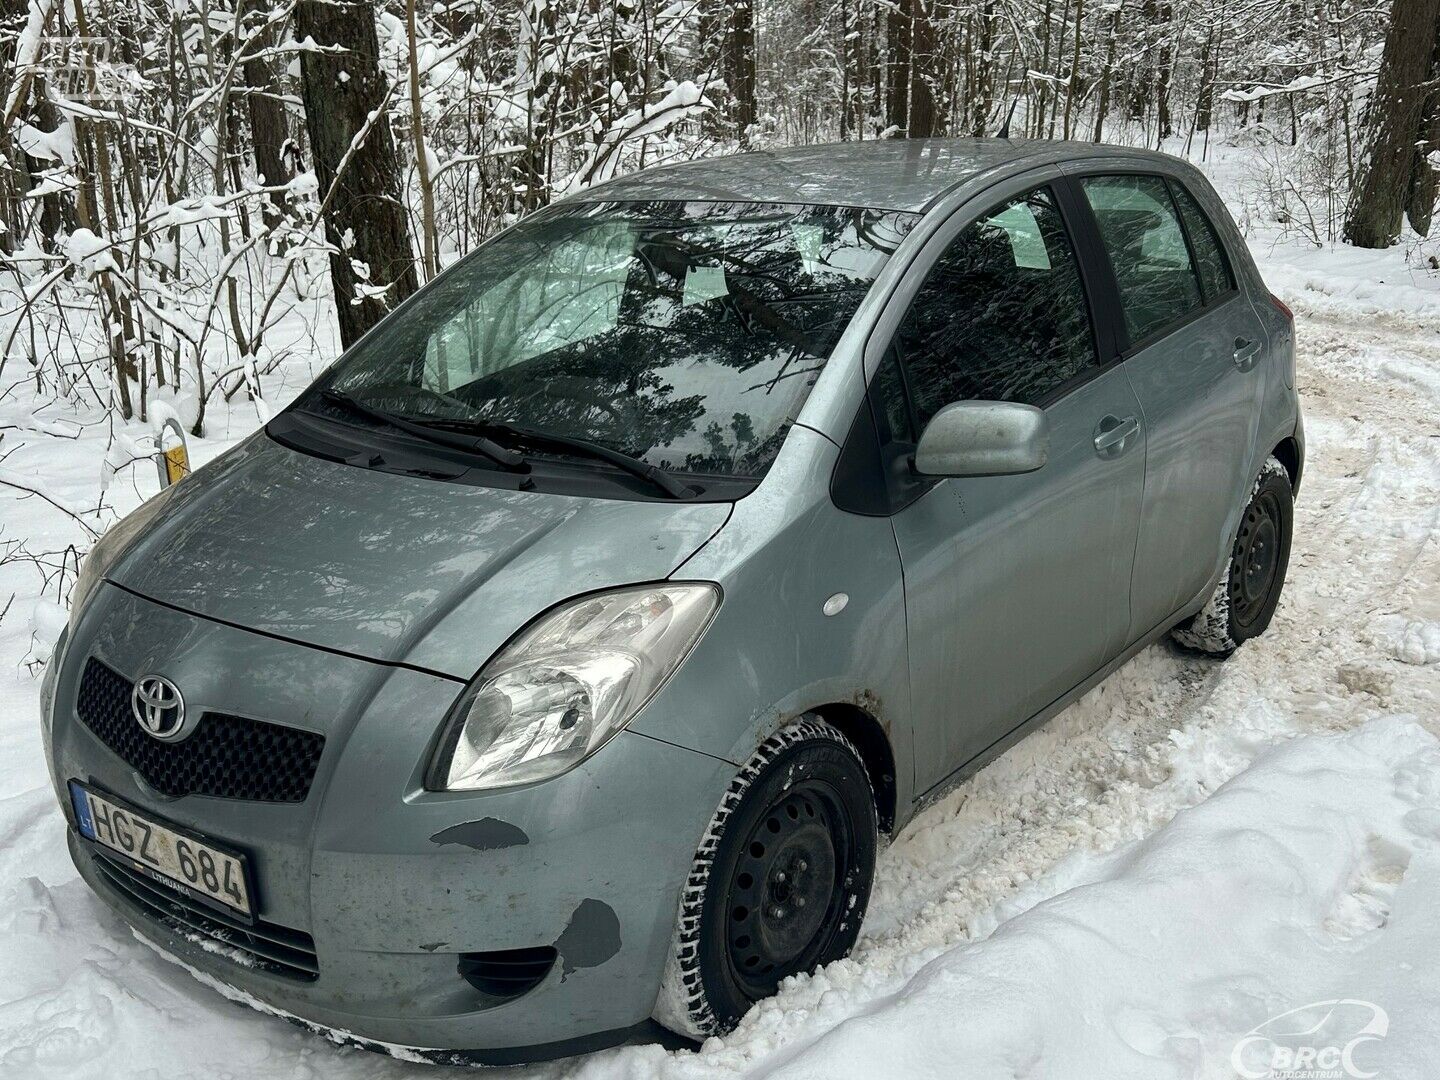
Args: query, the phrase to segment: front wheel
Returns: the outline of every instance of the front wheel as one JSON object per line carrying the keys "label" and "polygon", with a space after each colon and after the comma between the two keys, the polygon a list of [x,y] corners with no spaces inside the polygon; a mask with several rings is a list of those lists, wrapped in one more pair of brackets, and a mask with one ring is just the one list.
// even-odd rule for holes
{"label": "front wheel", "polygon": [[682,1034],[699,1038],[731,1030],[754,1002],[774,994],[784,977],[811,970],[847,955],[857,938],[870,893],[878,844],[876,808],[866,768],[852,745],[839,731],[806,716],[767,739],[731,783],[702,840],[682,893],[676,930],[656,1008],[656,1020]]}
{"label": "front wheel", "polygon": [[1293,496],[1289,474],[1278,458],[1270,457],[1262,467],[1243,513],[1226,571],[1206,605],[1193,618],[1174,631],[1174,638],[1183,646],[1221,657],[1229,656],[1241,643],[1262,633],[1267,628],[1278,603],[1286,575],[1291,544],[1293,513]]}

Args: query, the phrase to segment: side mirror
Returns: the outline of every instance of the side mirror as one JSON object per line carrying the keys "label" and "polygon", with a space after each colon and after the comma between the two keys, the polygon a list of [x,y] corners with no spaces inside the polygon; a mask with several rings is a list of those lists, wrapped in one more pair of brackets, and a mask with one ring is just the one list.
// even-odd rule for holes
{"label": "side mirror", "polygon": [[1046,415],[1041,409],[1025,404],[990,401],[963,401],[947,405],[934,415],[920,438],[915,455],[915,470],[922,474],[934,476],[977,476],[1019,474],[1039,470],[1047,461],[1049,435]]}

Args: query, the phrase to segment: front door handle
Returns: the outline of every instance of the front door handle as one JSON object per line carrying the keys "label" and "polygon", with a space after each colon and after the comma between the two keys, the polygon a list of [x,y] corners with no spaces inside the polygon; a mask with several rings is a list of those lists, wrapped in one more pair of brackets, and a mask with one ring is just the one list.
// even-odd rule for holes
{"label": "front door handle", "polygon": [[1117,457],[1124,453],[1131,439],[1139,433],[1140,427],[1139,420],[1134,416],[1119,418],[1112,415],[1108,415],[1099,422],[1093,441],[1096,452],[1103,457],[1110,458]]}
{"label": "front door handle", "polygon": [[1236,367],[1243,372],[1247,372],[1252,369],[1260,352],[1261,346],[1259,342],[1236,337],[1234,344],[1233,359]]}

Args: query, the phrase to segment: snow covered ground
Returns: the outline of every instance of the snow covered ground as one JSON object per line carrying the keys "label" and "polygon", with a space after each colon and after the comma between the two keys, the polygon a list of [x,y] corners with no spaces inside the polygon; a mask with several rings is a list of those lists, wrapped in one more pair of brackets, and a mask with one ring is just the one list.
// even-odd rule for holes
{"label": "snow covered ground", "polygon": [[[875,899],[855,956],[787,986],[728,1035],[689,1053],[630,1047],[515,1075],[682,1078],[723,1074],[782,1077],[1173,1078],[1263,1076],[1272,1063],[1333,1077],[1434,1078],[1440,1070],[1440,812],[1440,277],[1407,266],[1405,252],[1325,251],[1255,240],[1269,283],[1296,311],[1310,458],[1297,512],[1289,585],[1271,630],[1223,664],[1156,646],[913,823],[882,857]],[[36,665],[63,614],[43,600],[34,566],[0,569],[0,649],[0,1077],[399,1078],[440,1072],[348,1049],[228,1002],[132,938],[77,879],[64,852],[62,819],[46,779],[38,734]],[[40,434],[23,391],[0,396],[0,479],[34,486],[83,515],[100,497],[101,430],[92,428],[73,441]],[[0,485],[2,534],[37,552],[85,542],[85,529],[53,505]],[[104,498],[126,510],[155,485],[148,463],[123,470]],[[213,456],[259,421],[238,402],[195,456]],[[284,370],[292,389],[306,378],[298,360]],[[64,414],[48,409],[40,420],[69,430]]]}

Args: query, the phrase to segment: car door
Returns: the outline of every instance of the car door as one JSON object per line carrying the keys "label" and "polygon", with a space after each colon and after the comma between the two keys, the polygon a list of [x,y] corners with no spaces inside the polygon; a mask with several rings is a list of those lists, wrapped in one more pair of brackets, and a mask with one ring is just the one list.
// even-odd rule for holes
{"label": "car door", "polygon": [[1121,369],[1101,363],[1114,346],[1098,344],[1079,257],[1056,189],[1047,184],[1003,200],[958,229],[926,267],[911,272],[922,279],[871,387],[891,462],[898,459],[939,408],[958,400],[1006,400],[1035,404],[1047,413],[1050,443],[1047,464],[1032,474],[934,480],[891,518],[904,570],[918,789],[929,788],[1092,674],[1121,648],[1128,625],[1130,577],[1143,480],[1144,434],[1137,401]]}
{"label": "car door", "polygon": [[1115,278],[1123,324],[1124,368],[1139,401],[1147,431],[1144,498],[1132,580],[1130,639],[1139,639],[1206,591],[1229,549],[1253,454],[1261,386],[1256,364],[1265,349],[1265,332],[1255,311],[1237,288],[1233,269],[1209,219],[1191,194],[1178,181],[1157,175],[1112,174],[1081,177],[1079,183]]}

